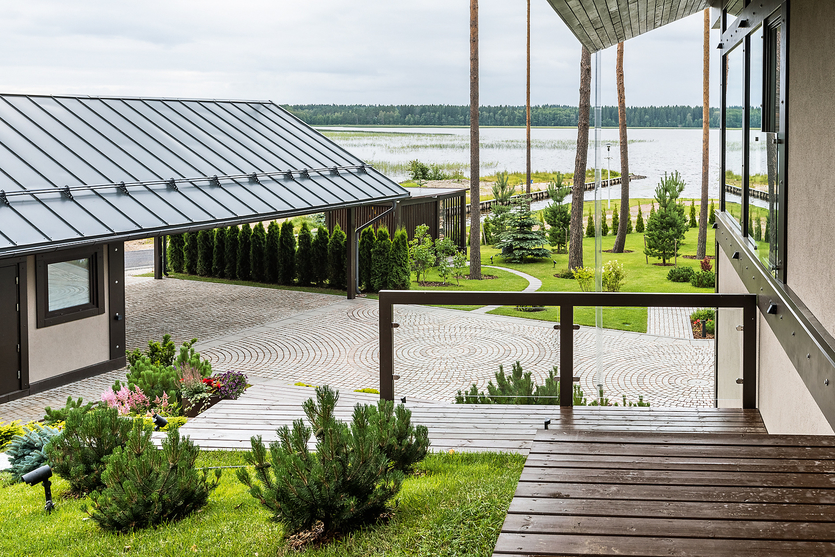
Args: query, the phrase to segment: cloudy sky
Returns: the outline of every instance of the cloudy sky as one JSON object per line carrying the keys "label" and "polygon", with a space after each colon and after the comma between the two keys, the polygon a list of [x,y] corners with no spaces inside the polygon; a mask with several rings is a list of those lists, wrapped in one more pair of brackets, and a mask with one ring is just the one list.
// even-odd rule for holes
{"label": "cloudy sky", "polygon": [[[131,3],[108,0],[30,0],[0,3],[0,92],[253,99],[269,99],[282,104],[324,103],[357,104],[467,104],[469,81],[469,3],[465,0],[363,0],[354,3],[341,0],[235,0],[145,0]],[[626,102],[630,105],[701,104],[702,20],[699,14],[625,43]],[[525,104],[525,0],[480,0],[481,104]],[[577,104],[580,45],[545,0],[532,0],[532,104]],[[614,68],[615,48],[602,52],[603,104],[616,104]]]}

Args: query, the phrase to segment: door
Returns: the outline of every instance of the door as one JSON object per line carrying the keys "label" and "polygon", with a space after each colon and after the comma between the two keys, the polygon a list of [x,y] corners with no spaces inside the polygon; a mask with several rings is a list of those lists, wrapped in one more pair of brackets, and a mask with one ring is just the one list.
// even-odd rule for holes
{"label": "door", "polygon": [[21,362],[20,353],[20,325],[19,302],[18,265],[0,266],[0,395],[20,390],[21,386],[20,379]]}

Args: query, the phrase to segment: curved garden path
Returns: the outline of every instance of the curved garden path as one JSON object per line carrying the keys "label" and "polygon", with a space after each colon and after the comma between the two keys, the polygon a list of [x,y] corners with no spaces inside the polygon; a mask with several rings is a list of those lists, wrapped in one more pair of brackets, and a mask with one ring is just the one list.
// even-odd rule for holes
{"label": "curved garden path", "polygon": [[[482,268],[491,268],[509,272],[527,280],[529,285],[521,291],[525,292],[534,292],[538,290],[542,287],[542,282],[537,278],[517,270],[498,266],[488,265],[483,265]],[[496,305],[488,305],[474,310],[470,313],[485,314],[492,310],[497,309],[502,306]]]}

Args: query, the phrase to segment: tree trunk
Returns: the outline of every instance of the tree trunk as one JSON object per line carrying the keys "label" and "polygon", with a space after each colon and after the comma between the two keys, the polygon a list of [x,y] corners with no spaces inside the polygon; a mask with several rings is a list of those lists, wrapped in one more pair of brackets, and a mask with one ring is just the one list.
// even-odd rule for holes
{"label": "tree trunk", "polygon": [[479,75],[478,40],[478,0],[470,0],[470,202],[471,206],[470,221],[470,279],[481,280],[481,261],[480,244],[481,236],[480,213],[479,146]]}
{"label": "tree trunk", "polygon": [[617,47],[616,74],[618,101],[619,137],[622,185],[621,183],[621,202],[619,218],[619,225],[613,249],[613,253],[623,253],[625,244],[628,219],[632,219],[629,204],[629,177],[628,154],[627,125],[623,63],[624,43],[620,42]]}
{"label": "tree trunk", "polygon": [[580,69],[580,90],[577,146],[572,194],[570,229],[569,262],[569,269],[583,268],[583,238],[584,234],[583,221],[583,210],[585,179],[588,151],[590,116],[591,57],[590,53],[584,46],[582,50]]}
{"label": "tree trunk", "polygon": [[531,194],[531,102],[530,98],[531,84],[531,0],[527,0],[527,77],[526,100],[526,193]]}
{"label": "tree trunk", "polygon": [[703,138],[702,153],[702,180],[697,250],[696,254],[698,259],[703,259],[706,255],[706,245],[707,223],[709,217],[708,198],[709,156],[709,123],[710,119],[709,100],[709,54],[710,22],[709,9],[705,9],[704,14],[703,66],[703,119],[702,134]]}

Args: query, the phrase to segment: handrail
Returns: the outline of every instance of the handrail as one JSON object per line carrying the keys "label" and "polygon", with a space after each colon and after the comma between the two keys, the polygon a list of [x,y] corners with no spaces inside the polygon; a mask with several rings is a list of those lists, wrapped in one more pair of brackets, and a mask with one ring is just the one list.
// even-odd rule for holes
{"label": "handrail", "polygon": [[743,308],[743,329],[742,374],[743,385],[742,406],[747,409],[756,408],[756,354],[757,296],[753,294],[701,293],[552,292],[525,292],[471,291],[465,292],[384,290],[379,293],[380,383],[380,398],[394,401],[394,330],[393,311],[394,305],[516,305],[559,306],[561,322],[572,323],[572,327],[560,327],[559,341],[560,351],[560,406],[573,406],[572,388],[574,373],[573,313],[574,307],[598,306],[611,307],[694,307]]}

